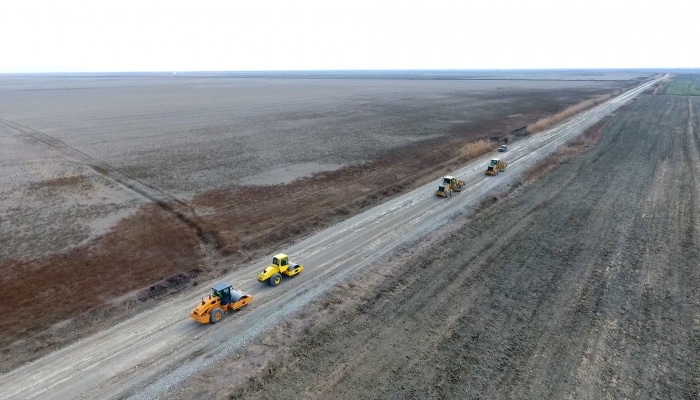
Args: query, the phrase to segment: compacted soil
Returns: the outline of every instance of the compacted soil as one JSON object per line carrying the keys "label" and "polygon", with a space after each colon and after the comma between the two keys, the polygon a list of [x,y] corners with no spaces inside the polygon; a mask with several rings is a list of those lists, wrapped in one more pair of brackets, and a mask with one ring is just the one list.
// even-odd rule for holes
{"label": "compacted soil", "polygon": [[419,244],[350,282],[337,286],[329,295],[279,329],[273,329],[249,347],[243,358],[265,355],[266,363],[241,369],[238,361],[201,375],[172,395],[176,397],[345,399],[374,398],[698,398],[700,394],[700,206],[700,100],[689,96],[643,96],[608,121],[598,145],[579,155],[543,168],[539,177],[524,184],[471,217],[456,221],[451,229]]}

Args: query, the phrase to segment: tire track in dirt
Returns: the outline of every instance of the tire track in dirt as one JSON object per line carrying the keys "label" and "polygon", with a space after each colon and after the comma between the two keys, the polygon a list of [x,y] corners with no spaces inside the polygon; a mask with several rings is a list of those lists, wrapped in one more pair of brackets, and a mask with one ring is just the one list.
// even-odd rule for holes
{"label": "tire track in dirt", "polygon": [[214,235],[208,235],[198,220],[194,207],[187,202],[127,174],[109,164],[94,158],[86,153],[58,139],[47,134],[4,118],[0,118],[0,123],[53,149],[64,156],[75,160],[96,172],[112,180],[124,188],[133,192],[171,214],[196,232],[197,236],[206,249],[212,245],[216,248],[221,247]]}

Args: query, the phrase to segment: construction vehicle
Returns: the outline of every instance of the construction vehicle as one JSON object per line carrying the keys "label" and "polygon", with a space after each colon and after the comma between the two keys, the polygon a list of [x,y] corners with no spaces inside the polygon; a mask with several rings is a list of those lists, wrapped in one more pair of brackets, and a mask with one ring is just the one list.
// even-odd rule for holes
{"label": "construction vehicle", "polygon": [[442,185],[439,185],[438,189],[435,194],[440,197],[451,197],[452,191],[448,185],[440,184]]}
{"label": "construction vehicle", "polygon": [[502,172],[506,169],[507,165],[506,163],[497,158],[492,158],[494,159],[491,159],[486,171],[487,176],[488,175],[498,175],[500,171],[501,172]]}
{"label": "construction vehicle", "polygon": [[452,191],[461,192],[465,185],[465,182],[452,176],[447,175],[443,179],[443,184],[445,185],[449,185]]}
{"label": "construction vehicle", "polygon": [[274,256],[273,259],[272,264],[268,265],[258,276],[258,281],[263,282],[268,281],[271,286],[276,286],[280,284],[282,279],[282,274],[291,277],[296,275],[303,271],[303,266],[289,261],[288,256],[281,253]]}
{"label": "construction vehicle", "polygon": [[451,197],[452,192],[459,192],[465,187],[465,182],[452,176],[444,176],[442,183],[437,190],[436,195],[442,197]]}
{"label": "construction vehicle", "polygon": [[219,322],[222,319],[224,312],[237,310],[250,303],[253,299],[252,295],[233,289],[231,285],[225,282],[221,282],[212,287],[212,294],[202,299],[201,303],[196,306],[190,313],[191,318],[202,324]]}

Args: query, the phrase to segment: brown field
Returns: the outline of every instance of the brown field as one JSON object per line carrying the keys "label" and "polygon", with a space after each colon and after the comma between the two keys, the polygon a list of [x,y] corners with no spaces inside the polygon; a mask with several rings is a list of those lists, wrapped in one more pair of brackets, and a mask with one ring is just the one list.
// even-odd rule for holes
{"label": "brown field", "polygon": [[5,370],[148,307],[167,295],[279,249],[285,243],[340,220],[446,172],[508,140],[518,139],[509,132],[580,103],[634,85],[629,77],[617,80],[315,79],[112,77],[0,77],[0,171],[0,244],[1,348]]}

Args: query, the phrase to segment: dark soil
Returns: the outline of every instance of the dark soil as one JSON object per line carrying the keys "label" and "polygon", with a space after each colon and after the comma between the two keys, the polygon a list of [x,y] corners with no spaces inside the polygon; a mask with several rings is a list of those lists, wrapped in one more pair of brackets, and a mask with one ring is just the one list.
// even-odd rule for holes
{"label": "dark soil", "polygon": [[410,254],[396,263],[375,268],[387,277],[369,273],[350,285],[339,286],[325,300],[309,308],[302,317],[313,321],[296,341],[282,341],[272,331],[260,340],[279,356],[241,387],[220,383],[219,390],[193,385],[192,392],[222,398],[346,398],[417,398],[697,398],[700,393],[700,225],[697,214],[700,209],[700,101],[689,97],[645,96],[614,117],[604,131],[600,144],[583,154],[540,170],[542,176],[464,222],[439,242],[425,242],[431,248],[422,255]]}
{"label": "dark soil", "polygon": [[[63,340],[50,334],[38,335],[45,329],[66,320],[74,319],[74,324],[82,326],[94,319],[103,320],[102,312],[115,304],[115,297],[142,289],[145,283],[153,283],[139,296],[144,300],[187,287],[179,277],[197,276],[204,266],[202,262],[202,254],[196,234],[185,225],[158,207],[152,205],[144,208],[135,216],[122,222],[112,232],[83,246],[38,260],[17,260],[3,266],[4,273],[0,278],[0,329],[0,347],[4,355],[17,354],[22,350],[50,348]],[[166,290],[159,281],[165,281]]]}

